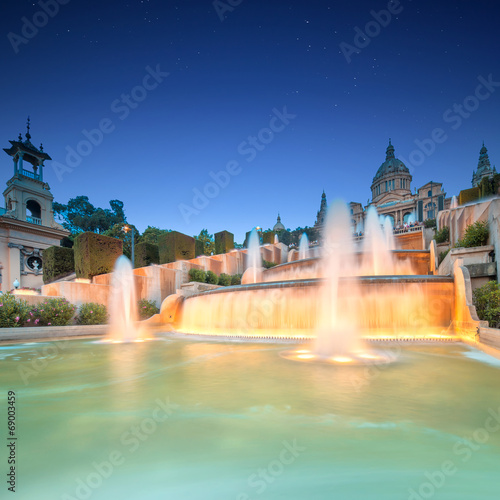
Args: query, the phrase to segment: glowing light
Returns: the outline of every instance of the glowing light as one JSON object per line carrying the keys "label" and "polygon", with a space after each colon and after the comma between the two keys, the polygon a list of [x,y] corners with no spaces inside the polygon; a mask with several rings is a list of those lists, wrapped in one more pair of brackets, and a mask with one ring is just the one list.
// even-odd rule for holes
{"label": "glowing light", "polygon": [[304,353],[308,353],[311,351],[305,350],[297,350],[296,352],[299,354]]}
{"label": "glowing light", "polygon": [[18,290],[14,290],[14,295],[33,296],[37,296],[40,294],[33,290],[24,290],[20,289]]}
{"label": "glowing light", "polygon": [[353,361],[353,359],[348,357],[340,356],[330,358],[334,361],[340,363],[348,363]]}
{"label": "glowing light", "polygon": [[90,284],[91,282],[91,280],[89,279],[81,278],[77,278],[73,281],[76,283],[81,283]]}
{"label": "glowing light", "polygon": [[315,355],[311,354],[299,354],[297,357],[297,358],[302,359],[311,359],[315,357]]}

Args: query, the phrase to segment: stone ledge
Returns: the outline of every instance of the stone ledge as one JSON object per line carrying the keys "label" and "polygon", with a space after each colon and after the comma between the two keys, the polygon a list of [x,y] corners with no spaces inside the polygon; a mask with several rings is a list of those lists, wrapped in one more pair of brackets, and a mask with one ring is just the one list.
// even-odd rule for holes
{"label": "stone ledge", "polygon": [[26,327],[10,328],[0,328],[0,343],[8,343],[13,341],[18,342],[37,340],[51,340],[63,338],[92,337],[100,337],[105,335],[109,325],[72,325],[69,326]]}

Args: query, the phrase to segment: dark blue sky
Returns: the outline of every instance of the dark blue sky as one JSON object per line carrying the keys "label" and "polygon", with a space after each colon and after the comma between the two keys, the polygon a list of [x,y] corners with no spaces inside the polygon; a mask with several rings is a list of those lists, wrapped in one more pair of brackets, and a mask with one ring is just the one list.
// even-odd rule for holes
{"label": "dark blue sky", "polygon": [[[396,155],[407,163],[413,173],[413,188],[430,181],[442,182],[449,196],[469,187],[483,139],[488,148],[492,164],[500,165],[500,82],[499,8],[492,1],[403,1],[388,5],[388,1],[284,1],[218,0],[219,10],[229,7],[222,22],[212,0],[159,1],[129,1],[65,0],[54,16],[45,16],[40,3],[18,0],[6,2],[0,22],[1,80],[0,133],[4,147],[24,129],[27,114],[32,118],[32,143],[43,146],[55,161],[46,163],[45,176],[57,201],[64,203],[70,198],[84,193],[98,207],[116,198],[124,202],[128,220],[142,230],[151,225],[195,235],[204,227],[213,233],[227,228],[239,242],[252,226],[273,227],[278,210],[286,227],[313,225],[323,188],[330,202],[336,198],[367,203],[374,174],[384,159],[389,136],[396,149]],[[90,148],[82,131],[100,127],[106,130]],[[5,154],[2,161],[5,182],[11,176],[12,162]],[[397,13],[376,22],[371,12],[389,9]],[[211,174],[229,169],[231,173],[218,178],[223,187],[213,187]],[[356,28],[364,32],[367,24],[370,37],[355,44]],[[431,154],[416,153],[417,141],[423,141]],[[82,152],[80,161],[67,157],[68,149]],[[197,189],[213,197],[193,200]],[[346,59],[341,43],[355,48]],[[41,25],[34,35],[26,21]]]}

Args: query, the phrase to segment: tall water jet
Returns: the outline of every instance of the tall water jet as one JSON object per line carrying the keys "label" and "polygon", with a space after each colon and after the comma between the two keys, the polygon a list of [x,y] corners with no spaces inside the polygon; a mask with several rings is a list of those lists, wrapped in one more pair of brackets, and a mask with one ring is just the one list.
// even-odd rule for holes
{"label": "tall water jet", "polygon": [[[351,354],[363,348],[358,329],[357,320],[357,312],[354,306],[356,300],[345,300],[347,296],[354,298],[360,295],[356,278],[356,265],[354,255],[354,245],[350,218],[347,207],[342,201],[335,201],[327,214],[325,231],[323,264],[325,281],[320,293],[320,311],[314,347],[314,353],[321,357],[332,357],[335,362],[350,358]],[[342,287],[342,302],[339,284],[341,277],[344,281]]]}
{"label": "tall water jet", "polygon": [[275,234],[274,237],[274,244],[278,244],[279,243],[279,239],[278,234]]}
{"label": "tall water jet", "polygon": [[309,256],[309,240],[307,235],[304,231],[301,236],[299,244],[299,260],[307,259]]}
{"label": "tall water jet", "polygon": [[108,337],[113,341],[129,342],[137,340],[139,336],[139,332],[136,325],[137,317],[137,304],[134,277],[132,265],[128,258],[123,255],[116,260],[112,275],[111,282],[111,291],[109,299],[109,322]]}
{"label": "tall water jet", "polygon": [[453,194],[450,205],[450,209],[454,209],[458,207],[458,201],[456,196],[454,195]]}
{"label": "tall water jet", "polygon": [[396,246],[395,241],[393,229],[393,222],[391,218],[386,216],[384,220],[384,224],[383,224],[386,243],[386,248],[389,250],[395,250]]}
{"label": "tall water jet", "polygon": [[374,275],[393,274],[392,256],[387,244],[387,240],[380,223],[376,208],[373,205],[368,208],[365,224],[365,233],[363,243],[363,256],[362,273],[365,275]]}
{"label": "tall water jet", "polygon": [[242,278],[242,283],[246,284],[251,283],[256,283],[260,281],[262,270],[262,259],[260,249],[259,235],[255,227],[251,232],[248,239],[247,262],[246,270]]}

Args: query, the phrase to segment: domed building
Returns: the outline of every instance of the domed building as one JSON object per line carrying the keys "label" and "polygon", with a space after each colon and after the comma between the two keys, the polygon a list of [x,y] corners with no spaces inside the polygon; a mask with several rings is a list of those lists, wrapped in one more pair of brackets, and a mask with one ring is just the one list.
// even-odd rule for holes
{"label": "domed building", "polygon": [[395,157],[395,150],[389,138],[389,144],[386,151],[386,160],[382,163],[373,179],[371,187],[372,195],[372,203],[377,204],[411,198],[411,185],[412,177],[409,170],[403,162]]}
{"label": "domed building", "polygon": [[372,205],[376,206],[377,210],[380,215],[388,216],[392,219],[394,226],[402,225],[412,218],[417,221],[436,218],[438,212],[449,207],[451,200],[442,189],[442,184],[431,181],[419,188],[412,194],[411,188],[412,176],[407,166],[395,156],[395,149],[390,139],[386,152],[386,159],[379,167],[372,181],[371,187],[372,197],[364,208],[361,203],[355,202],[350,203],[352,223],[356,230],[361,230],[367,208]]}
{"label": "domed building", "polygon": [[273,231],[276,233],[285,230],[285,226],[281,223],[281,219],[279,213],[278,214],[277,221],[273,228]]}

